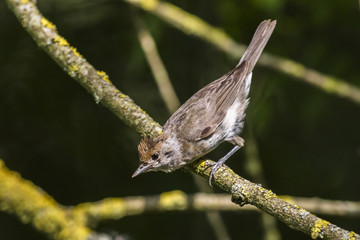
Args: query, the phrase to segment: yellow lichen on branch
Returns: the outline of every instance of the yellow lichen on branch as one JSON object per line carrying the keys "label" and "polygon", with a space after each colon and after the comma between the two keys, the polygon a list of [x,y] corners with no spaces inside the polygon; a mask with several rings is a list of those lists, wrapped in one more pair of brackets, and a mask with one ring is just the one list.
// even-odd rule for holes
{"label": "yellow lichen on branch", "polygon": [[[135,215],[150,211],[181,211],[191,209],[202,211],[219,209],[226,210],[254,210],[254,208],[245,207],[240,209],[229,202],[230,195],[226,194],[205,194],[201,193],[189,195],[179,190],[169,192],[165,192],[160,195],[145,197],[141,196],[137,197],[111,198],[105,199],[101,201],[92,203],[83,203],[73,207],[63,207],[45,192],[29,181],[22,179],[18,173],[8,170],[5,166],[2,160],[0,160],[0,210],[14,214],[23,222],[32,224],[35,228],[53,238],[59,240],[75,239],[76,240],[84,240],[95,234],[86,226],[90,223],[95,224],[99,221],[109,219],[119,219],[131,215]],[[315,220],[313,225],[303,224],[303,228],[309,225],[312,237],[323,237],[328,239],[329,234],[346,234],[348,239],[355,240],[359,239],[359,235],[353,232],[349,232],[339,228],[332,224],[313,215],[304,209],[296,205],[283,202],[278,198],[273,195],[271,191],[254,184],[244,179],[243,182],[234,183],[240,187],[232,190],[234,195],[236,191],[240,191],[246,200],[261,208],[267,208],[257,198],[261,198],[272,202],[271,205],[275,212],[279,210],[286,211],[279,214],[286,213],[285,217],[293,216],[288,221],[296,219],[299,221],[306,221],[308,217]],[[232,181],[236,181],[237,176],[234,172],[230,172],[226,179]],[[199,167],[206,167],[201,161]],[[299,225],[293,225],[294,229],[298,229]],[[257,196],[254,192],[258,191]],[[280,205],[274,203],[279,202]],[[267,195],[271,196],[269,199]]]}
{"label": "yellow lichen on branch", "polygon": [[109,79],[108,75],[103,71],[97,71],[97,73],[102,79],[103,80],[111,84],[112,84],[110,80]]}
{"label": "yellow lichen on branch", "polygon": [[323,238],[323,234],[322,233],[324,230],[329,224],[329,222],[324,220],[319,219],[318,222],[317,220],[311,230],[311,237],[314,239],[319,238],[317,237]]}
{"label": "yellow lichen on branch", "polygon": [[6,168],[3,161],[0,159],[0,210],[17,215],[21,221],[26,224],[30,223],[37,229],[42,232],[55,239],[62,240],[72,239],[77,240],[85,240],[90,236],[91,232],[86,226],[79,224],[72,218],[68,216],[66,211],[49,195],[31,182],[23,179],[19,174]]}
{"label": "yellow lichen on branch", "polygon": [[41,22],[44,26],[45,27],[56,30],[56,26],[51,22],[45,18],[43,17],[41,20]]}
{"label": "yellow lichen on branch", "polygon": [[35,4],[29,1],[24,5],[15,0],[7,0],[9,7],[13,12],[41,49],[48,53],[62,69],[63,69],[89,92],[93,96],[96,103],[100,103],[111,110],[117,116],[142,136],[157,135],[161,128],[159,124],[153,121],[153,119],[136,105],[131,99],[116,88],[111,82],[109,78],[105,73],[94,68],[78,51],[75,47],[71,46],[69,42],[57,32],[55,25],[42,16]]}
{"label": "yellow lichen on branch", "polygon": [[188,202],[186,194],[183,192],[178,190],[174,190],[176,191],[166,192],[160,195],[160,201],[159,201],[161,209],[165,210],[170,209],[175,210],[173,209],[179,210],[183,210],[187,208],[187,202]]}

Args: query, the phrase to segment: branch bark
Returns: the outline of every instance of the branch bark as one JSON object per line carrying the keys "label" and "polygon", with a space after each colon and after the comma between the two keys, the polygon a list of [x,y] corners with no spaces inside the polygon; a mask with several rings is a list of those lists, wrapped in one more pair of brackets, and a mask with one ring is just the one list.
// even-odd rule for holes
{"label": "branch bark", "polygon": [[[128,216],[143,214],[147,212],[180,211],[232,211],[244,212],[251,211],[259,211],[259,209],[251,205],[246,205],[241,208],[230,201],[231,195],[227,194],[200,193],[192,194],[187,194],[179,190],[175,190],[170,192],[165,192],[159,195],[149,196],[135,196],[119,198],[109,198],[96,202],[83,203],[68,209],[75,212],[80,216],[84,216],[95,224],[99,221],[114,219],[119,219]],[[318,214],[326,214],[334,216],[360,216],[360,202],[339,201],[314,198],[305,198],[285,196],[279,196],[279,198],[285,200],[293,205],[306,206],[308,210]]]}
{"label": "branch bark", "polygon": [[69,239],[80,240],[87,239],[93,233],[85,224],[66,212],[64,208],[57,203],[52,197],[29,181],[22,179],[20,175],[7,169],[0,158],[0,209],[9,213],[17,215],[21,221],[25,224],[31,223],[37,230],[44,233],[48,236],[58,240],[64,240]]}
{"label": "branch bark", "polygon": [[[222,166],[215,174],[215,182],[217,186],[232,194],[232,201],[242,206],[244,204],[250,204],[277,218],[279,220],[283,222],[291,228],[305,233],[315,239],[319,237],[323,239],[343,239],[346,235],[345,239],[353,238],[354,239],[360,239],[359,234],[342,229],[335,225],[312,214],[308,211],[296,205],[291,204],[281,199],[274,193],[270,190],[266,189],[239,176],[230,169]],[[212,163],[214,161],[202,159],[192,164],[191,169],[193,171],[200,175],[208,178],[211,170],[206,166],[208,166],[207,162]]]}
{"label": "branch bark", "polygon": [[144,136],[151,134],[158,134],[162,131],[160,125],[153,120],[149,115],[135,104],[131,98],[121,92],[111,83],[107,74],[94,68],[78,51],[75,47],[71,46],[65,38],[59,35],[55,25],[45,18],[39,11],[34,3],[28,0],[7,0],[8,6],[14,13],[23,26],[28,32],[39,47],[43,50],[58,64],[60,68],[65,70],[70,76],[80,84],[93,96],[96,103],[100,103],[112,111],[117,116],[138,133]]}
{"label": "branch bark", "polygon": [[[91,65],[86,60],[83,56],[62,37],[58,33],[55,26],[40,14],[34,3],[27,0],[6,0],[10,8],[41,49],[48,53],[58,64],[62,68],[72,77],[77,81],[90,93],[94,96],[96,102],[101,103],[112,111],[126,123],[139,133],[143,135],[158,135],[161,131],[161,127],[128,97],[119,91],[110,81],[106,73],[97,70]],[[241,204],[248,203],[272,215],[292,228],[303,232],[314,238],[320,237],[326,239],[360,239],[358,234],[344,230],[322,219],[295,205],[295,206],[280,199],[271,191],[240,177],[230,169],[223,167],[216,172],[214,180],[215,184],[231,194],[233,201]],[[188,166],[191,171],[208,178],[210,169],[205,166],[206,160],[202,159]],[[156,0],[149,1],[149,3],[156,3]]]}

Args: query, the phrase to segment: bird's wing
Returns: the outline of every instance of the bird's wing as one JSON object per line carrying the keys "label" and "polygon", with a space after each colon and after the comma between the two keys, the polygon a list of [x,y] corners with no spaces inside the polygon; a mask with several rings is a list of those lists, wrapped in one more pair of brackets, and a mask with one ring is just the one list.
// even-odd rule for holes
{"label": "bird's wing", "polygon": [[217,127],[221,124],[225,117],[227,112],[234,102],[236,98],[241,98],[245,104],[248,93],[248,89],[246,90],[246,85],[251,86],[245,83],[246,78],[249,73],[247,71],[248,65],[246,61],[244,61],[238,66],[234,69],[217,80],[211,83],[206,87],[200,90],[197,94],[206,100],[209,114],[205,121],[203,123],[203,129],[197,133],[198,139],[199,140],[207,137],[214,133]]}
{"label": "bird's wing", "polygon": [[248,47],[236,68],[232,70],[220,78],[209,84],[205,87],[201,89],[177,110],[168,120],[164,127],[164,131],[172,130],[176,129],[176,133],[182,138],[192,140],[200,140],[209,136],[214,133],[216,129],[223,121],[229,108],[234,102],[237,97],[240,98],[241,103],[246,104],[246,100],[249,90],[252,71],[270,37],[276,25],[276,21],[266,20],[260,23]]}
{"label": "bird's wing", "polygon": [[164,126],[164,131],[172,127],[176,127],[177,133],[180,137],[190,140],[199,140],[210,136],[222,122],[229,108],[234,102],[241,92],[241,89],[245,88],[245,82],[247,71],[247,63],[245,60],[244,62],[220,78],[212,82],[197,92],[174,113],[169,119]]}

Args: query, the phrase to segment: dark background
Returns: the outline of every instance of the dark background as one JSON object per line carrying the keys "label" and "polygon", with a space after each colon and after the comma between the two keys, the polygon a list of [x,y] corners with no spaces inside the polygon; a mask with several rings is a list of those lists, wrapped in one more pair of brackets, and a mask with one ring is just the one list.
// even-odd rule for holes
{"label": "dark background", "polygon": [[[107,109],[95,103],[90,95],[40,50],[2,0],[0,6],[0,156],[8,167],[38,185],[64,206],[111,197],[155,194],[176,189],[190,193],[198,192],[189,173],[178,171],[171,174],[151,173],[131,179],[131,175],[138,165],[137,145],[140,137]],[[356,201],[360,200],[360,142],[360,106],[348,100],[332,95],[277,71],[257,66],[254,72],[250,104],[247,115],[244,139],[252,133],[257,142],[268,187],[278,194]],[[230,0],[215,1],[201,0],[170,1],[215,26],[222,28],[236,41],[248,44],[258,24],[265,19],[277,19],[278,23],[265,51],[294,60],[326,74],[341,78],[360,88],[359,54],[360,48],[359,2],[355,1],[265,0],[242,1]],[[38,0],[38,6],[43,15],[57,25],[58,31],[98,69],[105,71],[116,86],[130,97],[156,120],[164,124],[169,115],[161,98],[139,44],[128,4],[119,0],[68,1],[60,0]],[[204,85],[218,78],[238,63],[207,43],[178,31],[151,14],[141,12],[157,44],[177,93],[183,102]],[[115,230],[134,239],[216,239],[202,212],[173,212],[148,214],[100,223],[99,231]],[[262,234],[259,213],[222,213],[232,238],[261,239]],[[0,212],[0,239],[46,239],[30,226],[21,224],[16,217]],[[344,228],[360,232],[359,218],[321,216]],[[228,165],[239,174],[252,180],[244,168],[244,150],[229,159]],[[311,238],[278,223],[283,239],[307,239]],[[220,158],[231,146],[225,144],[211,154],[212,159]]]}

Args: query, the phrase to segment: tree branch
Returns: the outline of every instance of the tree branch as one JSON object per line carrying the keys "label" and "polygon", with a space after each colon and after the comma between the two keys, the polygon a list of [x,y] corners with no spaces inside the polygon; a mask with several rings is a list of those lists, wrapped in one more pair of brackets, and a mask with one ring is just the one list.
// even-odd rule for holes
{"label": "tree branch", "polygon": [[171,82],[168,74],[164,64],[158,52],[156,44],[150,33],[144,25],[144,23],[141,18],[135,10],[138,10],[133,7],[133,19],[137,32],[138,38],[148,64],[149,64],[152,74],[156,82],[156,84],[163,99],[169,112],[170,113],[174,113],[180,106],[180,102],[176,95],[176,93]]}
{"label": "tree branch", "polygon": [[[139,133],[143,135],[156,135],[161,132],[161,128],[159,124],[155,122],[128,97],[114,87],[104,72],[98,71],[84,59],[73,46],[72,48],[67,41],[57,33],[55,26],[42,16],[34,4],[27,0],[7,0],[8,5],[41,49],[45,50],[58,64],[63,69],[89,92],[94,96],[96,102],[100,102],[112,111],[126,123]],[[216,172],[214,179],[215,184],[231,194],[233,201],[241,204],[248,203],[274,216],[285,223],[292,228],[303,232],[315,238],[320,237],[326,239],[340,239],[345,237],[348,239],[360,239],[358,234],[344,230],[316,216],[301,208],[288,203],[280,199],[272,192],[237,175],[230,169],[223,167]],[[206,160],[202,159],[187,167],[201,176],[208,177],[210,170],[205,164]],[[149,3],[156,3],[156,0],[149,1]]]}
{"label": "tree branch", "polygon": [[75,80],[85,88],[94,98],[96,103],[100,103],[111,110],[117,116],[138,133],[143,136],[151,134],[158,134],[162,131],[160,125],[153,120],[147,113],[140,108],[127,96],[121,92],[110,82],[109,78],[105,72],[96,69],[78,52],[76,48],[71,46],[65,38],[59,35],[54,24],[49,21],[40,13],[35,4],[28,0],[23,0],[19,1],[13,0],[7,0],[8,6],[14,13],[18,19],[34,40],[38,46],[42,49],[63,69]]}
{"label": "tree branch", "polygon": [[[21,220],[25,223],[31,223],[39,230],[45,232],[49,230],[49,235],[53,229],[70,228],[73,223],[82,230],[72,232],[91,232],[84,226],[87,224],[93,224],[99,221],[113,219],[118,219],[128,216],[142,214],[146,212],[179,211],[189,210],[198,211],[211,211],[215,210],[228,211],[259,211],[254,206],[246,205],[241,208],[229,201],[231,194],[225,194],[202,193],[188,194],[178,190],[163,193],[159,195],[149,196],[137,196],[118,198],[109,198],[96,202],[82,203],[73,207],[63,207],[45,192],[31,182],[22,178],[18,173],[8,170],[0,158],[0,201],[0,205],[2,210],[21,216]],[[337,216],[360,216],[360,202],[342,201],[330,200],[315,198],[306,198],[287,196],[280,196],[278,197],[292,204],[304,206],[308,209],[316,213]],[[60,227],[49,227],[57,223]]]}
{"label": "tree branch", "polygon": [[18,173],[8,170],[0,158],[0,209],[9,213],[17,215],[21,221],[25,224],[31,223],[36,229],[55,239],[61,240],[72,239],[86,239],[93,233],[85,224],[66,212],[64,208],[59,205],[52,197],[29,181],[22,179]]}
{"label": "tree branch", "polygon": [[[250,211],[260,211],[252,205],[246,205],[241,208],[230,201],[231,195],[227,194],[200,193],[192,194],[187,194],[179,190],[175,190],[170,192],[165,192],[159,195],[149,196],[135,196],[119,198],[109,198],[96,202],[83,203],[68,209],[75,212],[79,215],[89,219],[90,223],[95,224],[99,221],[114,219],[119,219],[128,216],[143,214],[149,212],[178,211],[212,211],[216,210],[223,211],[237,211],[241,212]],[[335,216],[360,216],[360,202],[341,201],[320,199],[316,198],[305,198],[285,196],[279,196],[279,198],[285,200],[293,205],[306,206],[308,210],[318,214],[325,214]]]}
{"label": "tree branch", "polygon": [[[291,204],[282,200],[274,193],[270,190],[266,189],[239,176],[230,169],[222,166],[215,174],[214,182],[222,189],[232,194],[232,201],[242,206],[244,204],[250,204],[262,210],[275,217],[279,220],[283,222],[291,228],[305,233],[315,239],[318,237],[325,239],[341,239],[345,236],[360,239],[359,234],[342,229],[335,225],[312,214],[306,210],[296,205]],[[212,163],[214,161],[202,159],[192,164],[191,169],[200,175],[208,178],[211,170],[208,166],[207,162]]]}

